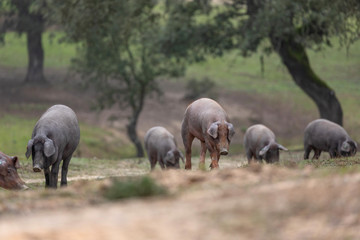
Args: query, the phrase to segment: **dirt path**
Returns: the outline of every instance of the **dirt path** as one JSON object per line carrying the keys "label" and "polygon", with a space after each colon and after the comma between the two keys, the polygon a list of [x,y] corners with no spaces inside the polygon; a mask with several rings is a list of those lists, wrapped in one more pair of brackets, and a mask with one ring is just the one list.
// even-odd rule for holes
{"label": "dirt path", "polygon": [[[313,169],[294,170],[271,166],[244,169],[226,169],[210,172],[188,171],[178,171],[156,172],[151,175],[159,182],[169,188],[172,194],[168,197],[132,200],[92,205],[86,204],[79,207],[64,207],[42,210],[40,207],[28,214],[5,215],[0,218],[0,238],[16,240],[31,239],[211,239],[360,239],[360,200],[360,173],[323,176]],[[93,180],[86,183],[93,184]]]}

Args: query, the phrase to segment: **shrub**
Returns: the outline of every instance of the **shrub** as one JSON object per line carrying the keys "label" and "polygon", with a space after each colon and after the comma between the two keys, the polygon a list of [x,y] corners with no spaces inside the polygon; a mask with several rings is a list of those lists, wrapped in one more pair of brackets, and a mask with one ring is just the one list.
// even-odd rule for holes
{"label": "shrub", "polygon": [[213,81],[207,77],[204,77],[202,80],[190,79],[187,84],[186,87],[186,92],[183,98],[184,100],[189,101],[193,101],[202,97],[208,97],[213,99],[217,99],[217,95],[214,89],[216,85],[214,81]]}
{"label": "shrub", "polygon": [[126,179],[126,180],[115,179],[112,184],[105,192],[105,199],[113,200],[136,197],[147,197],[161,195],[165,195],[167,192],[165,188],[157,184],[153,179],[148,176],[144,176],[139,178]]}

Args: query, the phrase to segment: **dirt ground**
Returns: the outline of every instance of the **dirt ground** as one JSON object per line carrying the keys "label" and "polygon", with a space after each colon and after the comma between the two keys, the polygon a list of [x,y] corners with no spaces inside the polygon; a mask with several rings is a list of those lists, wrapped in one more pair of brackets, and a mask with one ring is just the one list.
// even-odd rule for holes
{"label": "dirt ground", "polygon": [[209,172],[180,170],[176,171],[156,171],[150,175],[170,190],[170,196],[125,200],[111,203],[100,200],[93,193],[94,189],[102,189],[108,184],[108,180],[94,181],[79,181],[72,184],[67,188],[51,192],[42,190],[13,193],[13,211],[8,211],[0,216],[0,235],[1,239],[114,239],[359,239],[360,212],[360,177],[360,173],[338,174],[326,174],[309,166],[301,169],[292,169],[275,166],[260,166],[256,165],[245,168],[228,168]]}
{"label": "dirt ground", "polygon": [[[244,155],[232,156],[236,160],[227,161],[225,156],[220,163],[221,169],[214,171],[156,171],[150,174],[158,183],[166,187],[171,193],[167,196],[126,200],[110,202],[101,197],[101,192],[109,186],[109,176],[143,175],[149,173],[132,165],[133,170],[109,167],[107,176],[91,175],[71,176],[68,188],[52,191],[39,188],[23,192],[0,191],[0,239],[22,240],[53,239],[210,239],[360,239],[360,174],[358,170],[336,171],[320,169],[309,165],[302,167],[291,167],[262,165],[243,166]],[[10,72],[0,68],[0,115],[8,113],[26,117],[39,115],[50,105],[60,103],[69,105],[76,111],[81,121],[112,130],[126,139],[123,128],[125,112],[115,108],[100,112],[90,111],[93,95],[86,92],[80,92],[72,87],[63,88],[62,83],[72,81],[72,77],[63,72],[52,71],[47,73],[48,79],[52,79],[51,84],[45,87],[23,86],[20,80],[23,73],[18,70]],[[241,145],[243,129],[252,124],[260,122],[265,123],[273,129],[281,138],[288,139],[296,138],[303,129],[304,125],[314,117],[310,114],[301,114],[290,106],[246,93],[218,90],[218,100],[225,108],[238,132],[233,143]],[[179,132],[181,119],[188,103],[181,100],[185,90],[184,84],[177,82],[161,82],[165,94],[159,99],[150,97],[139,120],[139,133],[142,137],[151,126],[163,125],[173,132]],[[301,160],[301,153],[290,154],[285,155],[288,159]],[[30,103],[44,107],[31,109],[20,108]],[[23,179],[29,183],[37,183],[39,179]]]}

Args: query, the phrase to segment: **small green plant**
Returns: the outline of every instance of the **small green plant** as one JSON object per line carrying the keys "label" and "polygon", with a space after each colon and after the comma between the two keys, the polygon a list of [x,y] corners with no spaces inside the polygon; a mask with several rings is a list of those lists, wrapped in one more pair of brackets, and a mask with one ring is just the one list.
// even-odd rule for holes
{"label": "small green plant", "polygon": [[161,195],[165,195],[167,192],[165,188],[157,184],[150,176],[144,176],[139,178],[122,180],[119,179],[115,179],[110,187],[105,191],[104,195],[106,199],[112,200],[123,199],[127,198],[140,197],[147,197]]}

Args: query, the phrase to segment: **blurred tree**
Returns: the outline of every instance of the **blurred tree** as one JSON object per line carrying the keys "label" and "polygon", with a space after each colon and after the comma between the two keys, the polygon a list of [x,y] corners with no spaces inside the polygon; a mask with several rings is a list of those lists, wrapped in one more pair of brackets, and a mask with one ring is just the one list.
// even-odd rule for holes
{"label": "blurred tree", "polygon": [[306,48],[320,50],[327,46],[331,46],[331,42],[336,36],[340,41],[341,45],[348,47],[355,41],[359,39],[360,33],[360,0],[336,0],[332,1],[322,0],[302,0],[298,1],[286,0],[240,0],[224,1],[219,5],[214,5],[208,0],[196,0],[192,1],[180,0],[166,0],[166,6],[170,16],[167,26],[168,32],[163,43],[163,50],[167,55],[181,57],[186,56],[196,61],[201,60],[207,54],[222,55],[225,50],[238,49],[242,52],[243,56],[247,56],[259,50],[264,51],[267,55],[273,51],[278,53],[295,82],[316,104],[321,118],[325,118],[342,125],[343,117],[342,109],[333,89],[328,86],[323,80],[319,78],[313,70],[306,52]]}
{"label": "blurred tree", "polygon": [[10,30],[18,32],[19,34],[26,33],[26,38],[28,54],[28,67],[25,82],[30,83],[42,84],[46,82],[43,71],[44,65],[44,54],[42,42],[42,34],[44,31],[46,20],[46,14],[44,13],[48,11],[46,0],[1,0],[0,5],[0,17],[2,18],[0,22],[0,38],[4,43],[4,34]]}
{"label": "blurred tree", "polygon": [[136,147],[138,157],[144,157],[143,149],[136,130],[138,119],[143,107],[146,96],[152,93],[160,93],[161,91],[156,81],[159,77],[167,75],[176,75],[182,72],[183,64],[179,61],[167,58],[161,53],[158,42],[163,30],[161,26],[162,18],[160,9],[156,8],[157,1],[141,0],[81,0],[75,1],[69,0],[57,1],[56,9],[60,12],[59,17],[70,41],[81,43],[81,48],[78,56],[74,61],[74,69],[81,74],[87,86],[95,87],[98,95],[98,103],[101,108],[117,105],[123,109],[130,109],[129,122],[127,126],[127,134]]}

